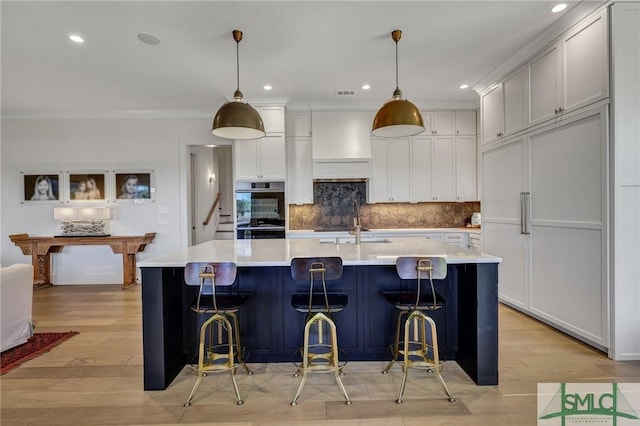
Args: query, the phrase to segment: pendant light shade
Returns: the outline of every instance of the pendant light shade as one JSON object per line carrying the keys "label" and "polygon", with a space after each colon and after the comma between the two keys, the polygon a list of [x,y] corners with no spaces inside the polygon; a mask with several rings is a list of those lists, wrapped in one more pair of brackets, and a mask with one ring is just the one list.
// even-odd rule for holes
{"label": "pendant light shade", "polygon": [[421,114],[417,107],[412,103],[404,98],[401,91],[398,87],[398,61],[397,44],[400,39],[402,34],[400,30],[394,30],[391,34],[396,46],[396,88],[393,93],[393,97],[382,106],[376,114],[372,127],[372,134],[375,136],[388,138],[412,136],[423,132],[425,128]]}
{"label": "pendant light shade", "polygon": [[212,133],[216,136],[229,139],[256,139],[264,137],[266,134],[263,122],[258,112],[248,103],[243,99],[243,95],[239,88],[239,43],[242,39],[243,34],[239,29],[232,32],[233,37],[236,42],[237,72],[237,88],[234,94],[233,100],[226,103],[218,110],[213,120]]}

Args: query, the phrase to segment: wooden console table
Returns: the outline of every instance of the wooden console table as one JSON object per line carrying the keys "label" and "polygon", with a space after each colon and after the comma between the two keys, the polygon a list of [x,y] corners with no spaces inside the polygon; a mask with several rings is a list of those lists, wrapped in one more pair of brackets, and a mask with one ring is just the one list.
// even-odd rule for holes
{"label": "wooden console table", "polygon": [[61,252],[65,245],[109,245],[115,254],[123,254],[123,290],[136,285],[136,253],[141,252],[145,249],[146,245],[151,243],[155,237],[156,233],[147,233],[143,236],[106,236],[86,237],[82,236],[60,237],[31,237],[27,234],[16,234],[8,236],[12,242],[21,249],[23,254],[31,256],[34,269],[34,287],[38,289],[50,286],[51,266],[50,254]]}

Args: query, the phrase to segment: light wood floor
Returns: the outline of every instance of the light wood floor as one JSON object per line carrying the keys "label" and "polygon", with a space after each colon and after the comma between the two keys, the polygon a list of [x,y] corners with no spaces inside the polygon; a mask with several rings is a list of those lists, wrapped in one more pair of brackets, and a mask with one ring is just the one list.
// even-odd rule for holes
{"label": "light wood floor", "polygon": [[236,406],[228,373],[206,376],[192,404],[186,408],[182,405],[194,382],[193,373],[186,368],[166,391],[142,391],[141,286],[125,291],[114,285],[103,286],[56,286],[35,292],[33,312],[37,332],[74,330],[81,332],[52,350],[1,377],[1,425],[46,425],[223,424],[229,426],[300,424],[305,425],[383,425],[387,426],[448,425],[536,425],[536,391],[538,382],[640,382],[640,362],[613,362],[603,354],[506,307],[500,306],[500,386],[477,387],[453,361],[446,364],[443,375],[457,402],[450,405],[434,376],[421,371],[410,371],[404,404],[394,404],[402,375],[398,366],[388,375],[379,374],[385,362],[352,362],[347,365],[343,380],[353,402],[351,406],[344,406],[339,390],[330,374],[310,376],[296,408],[289,405],[299,381],[291,375],[295,368],[290,364],[251,364],[256,375],[248,376],[239,370],[238,383],[245,405]]}

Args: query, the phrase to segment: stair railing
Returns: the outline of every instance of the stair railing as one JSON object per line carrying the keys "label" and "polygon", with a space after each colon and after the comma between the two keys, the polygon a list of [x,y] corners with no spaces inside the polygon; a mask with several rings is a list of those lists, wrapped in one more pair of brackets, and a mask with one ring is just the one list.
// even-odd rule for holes
{"label": "stair railing", "polygon": [[218,192],[211,208],[206,218],[203,222],[203,225],[206,226],[208,225],[216,209],[220,202],[222,195],[220,192]]}

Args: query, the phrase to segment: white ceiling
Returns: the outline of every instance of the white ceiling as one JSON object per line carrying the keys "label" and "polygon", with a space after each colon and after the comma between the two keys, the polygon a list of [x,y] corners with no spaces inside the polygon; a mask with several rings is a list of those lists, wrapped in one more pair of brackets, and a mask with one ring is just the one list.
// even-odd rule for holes
{"label": "white ceiling", "polygon": [[[399,45],[399,86],[407,98],[422,107],[447,103],[478,104],[477,92],[458,88],[464,82],[476,88],[491,82],[491,72],[546,29],[578,18],[605,1],[571,1],[565,11],[556,15],[549,11],[556,1],[140,1],[1,1],[1,43],[2,113],[6,116],[110,111],[131,112],[198,110],[213,114],[236,87],[236,47],[230,32],[236,28],[245,32],[240,47],[240,88],[251,103],[273,101],[318,106],[381,105],[395,89],[395,48],[389,32],[400,28],[404,33]],[[140,43],[137,33],[151,33],[162,41],[157,46]],[[87,41],[79,46],[66,38],[72,33],[80,34]],[[353,97],[337,97],[336,90],[356,90]],[[261,88],[268,83],[274,87],[268,94]],[[373,87],[367,92],[360,88],[365,82]]]}

